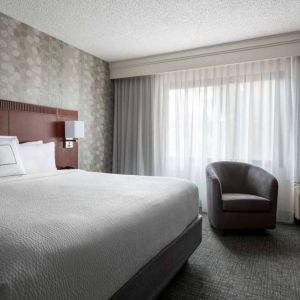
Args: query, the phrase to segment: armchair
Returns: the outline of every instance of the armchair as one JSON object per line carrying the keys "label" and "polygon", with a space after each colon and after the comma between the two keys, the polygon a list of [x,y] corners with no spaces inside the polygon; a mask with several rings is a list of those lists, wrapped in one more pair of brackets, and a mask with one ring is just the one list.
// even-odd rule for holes
{"label": "armchair", "polygon": [[249,164],[237,162],[222,161],[209,164],[206,169],[207,187],[208,217],[211,224],[217,229],[273,229],[276,225],[276,219],[278,184],[276,178],[266,171],[258,167]]}

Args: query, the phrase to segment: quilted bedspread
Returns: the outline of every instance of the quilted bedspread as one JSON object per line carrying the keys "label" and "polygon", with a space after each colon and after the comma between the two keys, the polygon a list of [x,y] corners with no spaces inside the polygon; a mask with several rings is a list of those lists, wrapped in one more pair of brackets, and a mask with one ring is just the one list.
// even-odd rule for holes
{"label": "quilted bedspread", "polygon": [[168,178],[121,175],[87,172],[78,170],[60,171],[49,174],[28,175],[0,180],[0,299],[108,299],[154,256],[179,235],[198,215],[198,191],[196,186],[187,181]]}

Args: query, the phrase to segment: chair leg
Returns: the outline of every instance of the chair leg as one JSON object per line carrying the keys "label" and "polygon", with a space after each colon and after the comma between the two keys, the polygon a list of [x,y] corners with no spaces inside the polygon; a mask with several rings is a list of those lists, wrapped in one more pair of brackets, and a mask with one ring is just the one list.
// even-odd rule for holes
{"label": "chair leg", "polygon": [[220,233],[222,236],[226,236],[227,231],[225,229],[221,229],[220,232]]}
{"label": "chair leg", "polygon": [[260,231],[259,229],[259,234],[262,236],[266,236],[267,234],[267,230],[265,229],[261,229]]}

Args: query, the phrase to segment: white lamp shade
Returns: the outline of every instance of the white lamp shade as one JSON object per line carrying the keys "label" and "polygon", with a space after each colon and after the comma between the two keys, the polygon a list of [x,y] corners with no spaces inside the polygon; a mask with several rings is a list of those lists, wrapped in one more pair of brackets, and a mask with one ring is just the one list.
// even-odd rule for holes
{"label": "white lamp shade", "polygon": [[82,121],[66,121],[65,124],[65,138],[67,139],[71,139],[84,138],[84,122]]}

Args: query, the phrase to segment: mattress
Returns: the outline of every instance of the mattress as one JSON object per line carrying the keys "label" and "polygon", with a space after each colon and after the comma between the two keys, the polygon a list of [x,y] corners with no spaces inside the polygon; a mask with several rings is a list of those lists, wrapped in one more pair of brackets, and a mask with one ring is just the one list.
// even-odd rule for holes
{"label": "mattress", "polygon": [[88,172],[77,170],[69,170],[45,174],[30,175],[0,179],[0,299],[108,299],[157,254],[183,232],[184,230],[198,215],[198,188],[188,181],[169,178],[120,175]]}

